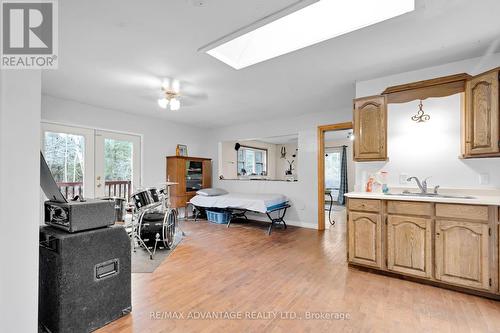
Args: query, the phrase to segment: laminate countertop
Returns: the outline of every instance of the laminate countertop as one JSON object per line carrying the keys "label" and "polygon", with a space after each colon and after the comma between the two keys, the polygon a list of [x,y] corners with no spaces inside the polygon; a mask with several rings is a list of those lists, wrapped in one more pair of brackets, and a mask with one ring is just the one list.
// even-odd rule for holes
{"label": "laminate countertop", "polygon": [[[500,206],[500,195],[492,195],[460,193],[449,194],[451,193],[441,194],[446,197],[440,196],[423,197],[416,195],[410,195],[398,193],[382,194],[384,193],[356,192],[348,192],[345,196],[349,198],[370,199],[388,200],[405,201],[415,201],[426,202],[447,203],[466,204],[479,205],[493,205]],[[452,195],[461,196],[465,196],[468,198],[452,197],[447,197]]]}

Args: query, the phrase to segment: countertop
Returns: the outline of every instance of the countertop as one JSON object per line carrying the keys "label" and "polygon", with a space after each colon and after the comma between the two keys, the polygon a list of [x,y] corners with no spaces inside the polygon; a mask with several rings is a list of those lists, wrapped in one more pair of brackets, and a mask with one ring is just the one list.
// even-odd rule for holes
{"label": "countertop", "polygon": [[400,195],[394,194],[388,195],[381,193],[357,192],[348,192],[345,196],[349,198],[376,199],[386,200],[409,201],[431,202],[444,203],[470,204],[475,205],[496,205],[500,206],[500,195],[480,195],[465,193],[452,193],[455,195],[469,195],[475,198],[472,199],[466,198],[423,197],[416,196]]}

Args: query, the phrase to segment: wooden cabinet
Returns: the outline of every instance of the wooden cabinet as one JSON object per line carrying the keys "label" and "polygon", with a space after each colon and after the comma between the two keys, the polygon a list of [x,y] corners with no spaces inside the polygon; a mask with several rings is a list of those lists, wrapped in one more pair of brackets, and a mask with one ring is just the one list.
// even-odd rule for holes
{"label": "wooden cabinet", "polygon": [[177,156],[167,156],[167,181],[176,182],[179,184],[171,187],[171,203],[174,208],[186,207],[187,203],[196,193],[197,190],[211,187],[212,168],[211,167],[211,159],[204,158]]}
{"label": "wooden cabinet", "polygon": [[387,231],[387,269],[393,271],[428,278],[430,278],[432,273],[432,248],[431,241],[432,237],[431,228],[432,219],[404,216],[388,216]]}
{"label": "wooden cabinet", "polygon": [[359,161],[366,161],[387,160],[387,112],[386,99],[383,95],[363,98],[354,100],[354,133],[355,137],[354,144],[354,160]]}
{"label": "wooden cabinet", "polygon": [[489,276],[490,272],[489,265],[489,231],[488,224],[476,222],[472,222],[441,220],[437,220],[435,230],[435,243],[436,279],[442,281],[469,287],[483,289],[489,289],[490,285]]}
{"label": "wooden cabinet", "polygon": [[348,198],[348,223],[347,227],[348,247],[348,260],[350,264],[368,266],[377,270],[395,273],[423,281],[427,281],[444,286],[461,287],[462,290],[474,293],[478,292],[500,298],[499,278],[500,270],[500,249],[499,245],[500,223],[500,207],[494,206],[448,203],[438,203],[415,201],[382,200],[358,198]]}
{"label": "wooden cabinet", "polygon": [[464,147],[464,157],[500,155],[500,123],[499,100],[499,70],[495,70],[479,75],[466,82],[465,100],[464,131],[463,135],[465,140]]}
{"label": "wooden cabinet", "polygon": [[381,228],[382,224],[380,215],[375,213],[359,212],[349,212],[348,226],[349,232],[348,246],[349,260],[351,262],[366,265],[380,268],[382,264]]}

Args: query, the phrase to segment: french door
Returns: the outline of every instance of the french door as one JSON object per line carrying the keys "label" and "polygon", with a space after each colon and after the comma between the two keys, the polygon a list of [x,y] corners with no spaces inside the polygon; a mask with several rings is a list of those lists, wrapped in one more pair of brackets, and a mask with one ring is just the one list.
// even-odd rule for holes
{"label": "french door", "polygon": [[70,199],[77,195],[82,195],[88,198],[96,198],[114,196],[128,199],[135,188],[140,187],[141,179],[141,136],[47,123],[42,123],[41,139],[43,152],[52,173],[61,191],[66,198]]}
{"label": "french door", "polygon": [[115,196],[128,199],[135,188],[139,187],[140,181],[140,168],[141,154],[140,149],[141,145],[139,136],[105,131],[99,131],[95,130],[95,197],[110,197]]}

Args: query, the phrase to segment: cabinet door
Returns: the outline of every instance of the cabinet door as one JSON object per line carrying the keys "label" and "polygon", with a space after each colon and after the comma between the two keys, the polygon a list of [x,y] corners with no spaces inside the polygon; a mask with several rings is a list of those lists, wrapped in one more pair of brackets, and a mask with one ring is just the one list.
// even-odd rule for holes
{"label": "cabinet door", "polygon": [[436,279],[443,281],[474,288],[489,289],[489,242],[488,225],[483,223],[454,221],[446,221],[438,220],[436,223],[435,245],[436,271]]}
{"label": "cabinet door", "polygon": [[422,218],[399,216],[389,216],[387,226],[387,259],[388,269],[394,271],[406,274],[429,278],[432,274],[431,231],[431,220]]}
{"label": "cabinet door", "polygon": [[499,153],[499,126],[499,98],[498,71],[494,71],[478,76],[467,82],[466,87],[466,109],[465,113],[466,131],[466,138],[465,143],[466,151],[466,155]]}
{"label": "cabinet door", "polygon": [[354,158],[356,161],[387,160],[387,125],[387,113],[385,96],[375,96],[375,97],[363,98],[355,100],[354,107],[354,132],[355,136],[354,147]]}
{"label": "cabinet door", "polygon": [[204,161],[203,162],[203,188],[210,188],[212,185],[212,180],[211,182],[212,176],[211,160],[206,160]]}
{"label": "cabinet door", "polygon": [[369,213],[349,212],[348,232],[349,236],[349,261],[355,263],[363,264],[380,268],[382,263],[381,256],[381,217],[379,214]]}

